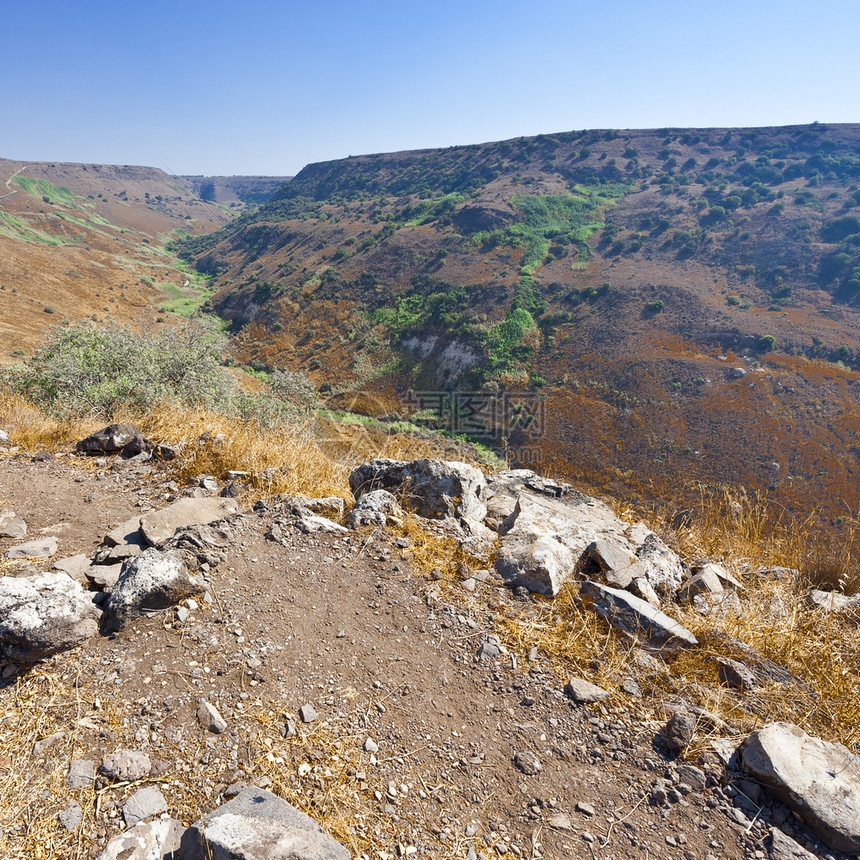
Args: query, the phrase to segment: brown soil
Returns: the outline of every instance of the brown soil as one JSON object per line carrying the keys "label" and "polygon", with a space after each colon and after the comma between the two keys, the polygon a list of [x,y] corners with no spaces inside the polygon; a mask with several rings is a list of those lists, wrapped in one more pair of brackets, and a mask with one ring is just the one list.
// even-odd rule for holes
{"label": "brown soil", "polygon": [[[95,759],[124,746],[143,749],[163,764],[158,781],[173,815],[187,822],[221,803],[221,792],[234,781],[270,780],[272,789],[304,809],[349,846],[355,856],[386,857],[414,845],[418,857],[466,857],[470,846],[491,856],[508,851],[523,857],[760,858],[766,825],[740,826],[719,785],[723,773],[710,753],[696,761],[708,774],[708,787],[662,807],[648,799],[656,778],[678,780],[675,760],[654,736],[661,724],[641,701],[618,693],[607,706],[576,706],[563,696],[564,677],[545,655],[506,654],[484,661],[475,654],[504,616],[527,617],[536,611],[533,602],[517,600],[492,578],[469,594],[455,580],[444,580],[440,598],[433,599],[433,581],[415,571],[389,534],[311,537],[284,527],[284,546],[265,538],[278,511],[247,509],[234,524],[225,560],[211,573],[213,603],[201,606],[181,625],[173,610],[142,620],[116,637],[93,639],[82,648],[8,680],[0,693],[0,712],[44,686],[56,715],[71,707],[70,739],[48,751],[45,765],[30,754],[32,739],[0,761],[0,778],[18,787],[14,805],[4,801],[0,855],[30,858],[36,836],[56,853],[39,856],[94,856],[120,825],[116,810],[139,785],[98,786],[96,791],[73,792],[62,785],[70,757]],[[0,460],[0,502],[24,515],[32,534],[58,534],[61,556],[93,552],[111,526],[176,495],[165,466],[118,471],[68,456],[40,464],[20,454]],[[215,703],[229,724],[224,735],[205,734],[194,717],[199,699]],[[79,832],[65,834],[55,816],[76,796],[86,811]],[[515,753],[535,752],[543,767],[537,775],[523,775],[514,764]],[[302,705],[312,704],[320,718],[305,725],[296,714]],[[362,749],[368,736],[380,745],[375,757]],[[287,722],[298,727],[294,737],[281,737]],[[570,829],[558,829],[560,813],[570,817]],[[40,737],[53,729],[43,720]]]}

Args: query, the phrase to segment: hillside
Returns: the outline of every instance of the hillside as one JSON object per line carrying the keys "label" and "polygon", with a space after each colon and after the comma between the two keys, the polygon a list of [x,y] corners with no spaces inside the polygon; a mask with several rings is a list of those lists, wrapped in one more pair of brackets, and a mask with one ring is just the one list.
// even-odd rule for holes
{"label": "hillside", "polygon": [[40,340],[45,327],[90,317],[100,320],[138,320],[146,314],[156,321],[160,308],[181,309],[183,300],[199,301],[203,283],[162,246],[167,238],[208,232],[231,221],[230,211],[201,200],[186,181],[150,167],[24,162],[0,159],[0,341],[5,345],[0,354],[0,363],[8,363],[21,353],[30,353]]}
{"label": "hillside", "polygon": [[804,517],[815,508],[824,523],[837,526],[858,507],[857,458],[860,266],[860,126],[574,132],[465,147],[365,156],[308,166],[261,208],[244,213],[220,232],[183,243],[182,254],[216,279],[212,308],[234,323],[236,359],[260,368],[305,369],[321,389],[347,399],[364,390],[367,411],[416,413],[427,421],[439,399],[414,392],[453,392],[437,424],[490,441],[510,459],[624,495],[690,501],[702,481],[713,489],[728,484],[736,494],[761,492]]}

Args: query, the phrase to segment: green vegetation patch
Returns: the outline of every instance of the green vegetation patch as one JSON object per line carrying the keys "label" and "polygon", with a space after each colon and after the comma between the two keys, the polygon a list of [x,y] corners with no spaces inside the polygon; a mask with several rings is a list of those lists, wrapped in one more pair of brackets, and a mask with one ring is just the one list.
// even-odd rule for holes
{"label": "green vegetation patch", "polygon": [[18,218],[7,213],[0,212],[0,234],[10,238],[34,244],[39,244],[53,246],[59,246],[75,244],[74,242],[65,238],[49,234],[28,225],[24,219]]}
{"label": "green vegetation patch", "polygon": [[187,285],[179,286],[170,282],[162,282],[155,285],[167,294],[169,298],[158,305],[161,310],[187,317],[192,317],[208,299],[212,297],[216,291],[211,285],[211,278],[199,275],[187,275]]}
{"label": "green vegetation patch", "polygon": [[34,197],[59,205],[75,205],[75,195],[65,186],[54,186],[49,180],[18,175],[14,180],[23,190]]}

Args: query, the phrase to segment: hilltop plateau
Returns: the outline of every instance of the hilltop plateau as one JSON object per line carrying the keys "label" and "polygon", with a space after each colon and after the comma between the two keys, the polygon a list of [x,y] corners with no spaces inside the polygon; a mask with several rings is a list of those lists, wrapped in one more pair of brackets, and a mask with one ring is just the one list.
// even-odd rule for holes
{"label": "hilltop plateau", "polygon": [[[860,127],[815,125],[782,128],[572,132],[445,149],[362,156],[308,166],[270,200],[214,233],[180,243],[181,255],[215,279],[211,308],[233,323],[235,358],[259,369],[302,369],[338,404],[358,403],[375,415],[406,414],[489,442],[509,459],[626,496],[687,502],[705,486],[767,496],[798,517],[817,509],[822,523],[835,528],[858,507],[857,464],[860,259]],[[448,408],[432,413],[447,392]]]}

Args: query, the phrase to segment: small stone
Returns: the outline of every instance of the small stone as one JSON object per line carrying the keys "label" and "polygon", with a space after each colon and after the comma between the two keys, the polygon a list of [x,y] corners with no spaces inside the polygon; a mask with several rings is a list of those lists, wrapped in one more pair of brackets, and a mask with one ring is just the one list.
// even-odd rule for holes
{"label": "small stone", "polygon": [[741,690],[752,690],[759,686],[758,680],[754,672],[746,665],[742,663],[728,658],[721,657],[717,658],[718,668],[718,675],[721,682]]}
{"label": "small stone", "polygon": [[308,723],[312,722],[318,719],[318,714],[311,704],[304,704],[299,710],[299,715],[303,722]]}
{"label": "small stone", "polygon": [[176,619],[180,624],[184,624],[188,620],[190,613],[188,608],[183,606],[179,606],[176,611]]}
{"label": "small stone", "polygon": [[576,803],[575,810],[589,817],[592,817],[596,815],[596,812],[593,806],[587,803],[581,801]]}
{"label": "small stone", "polygon": [[27,558],[46,559],[52,557],[57,551],[59,542],[57,537],[53,536],[33,540],[10,548],[5,552],[4,557],[8,560],[12,559]]}
{"label": "small stone", "polygon": [[501,653],[498,645],[492,642],[483,642],[476,653],[481,660],[488,661],[497,658]]}
{"label": "small stone", "polygon": [[35,743],[33,747],[33,755],[36,759],[42,757],[47,751],[51,747],[59,741],[66,737],[67,733],[64,731],[58,731]]}
{"label": "small stone", "polygon": [[574,677],[569,680],[564,691],[566,696],[578,703],[582,704],[593,703],[600,701],[606,698],[610,695],[607,691],[583,679]]}
{"label": "small stone", "polygon": [[672,717],[666,725],[663,731],[664,740],[668,748],[672,750],[682,750],[689,746],[694,734],[696,726],[696,717],[690,712],[678,710]]}
{"label": "small stone", "polygon": [[372,738],[368,737],[365,741],[363,747],[365,752],[376,754],[379,750],[379,746]]}
{"label": "small stone", "polygon": [[550,827],[556,830],[567,831],[572,831],[574,828],[570,817],[567,813],[560,812],[552,816],[548,821]]}
{"label": "small stone", "polygon": [[67,787],[71,789],[77,789],[89,787],[94,783],[95,777],[95,762],[91,760],[72,760],[69,764],[69,770],[66,780]]}
{"label": "small stone", "polygon": [[73,801],[58,814],[58,819],[61,825],[65,830],[70,831],[76,830],[83,820],[83,810],[79,803]]}
{"label": "small stone", "polygon": [[27,533],[27,525],[23,518],[11,510],[0,510],[0,537],[10,538],[15,540],[19,540],[25,537]]}
{"label": "small stone", "polygon": [[541,772],[542,768],[541,762],[533,752],[529,751],[517,752],[514,756],[514,764],[520,771],[527,775],[536,775]]}
{"label": "small stone", "polygon": [[149,757],[144,753],[127,749],[117,751],[106,756],[99,767],[99,772],[109,779],[133,782],[147,776],[151,771],[152,763]]}
{"label": "small stone", "polygon": [[133,794],[125,803],[123,807],[123,817],[127,827],[132,827],[138,823],[166,812],[168,808],[166,801],[160,790],[153,786],[146,786]]}
{"label": "small stone", "polygon": [[540,657],[539,651],[537,647],[531,647],[528,652],[528,660],[531,662],[535,662],[539,661]]}
{"label": "small stone", "polygon": [[642,695],[641,689],[637,682],[634,679],[628,678],[622,681],[620,688],[623,692],[630,696],[639,697]]}
{"label": "small stone", "polygon": [[210,703],[204,700],[200,702],[197,712],[197,717],[200,724],[203,728],[215,734],[222,734],[227,728],[227,724],[216,708]]}

